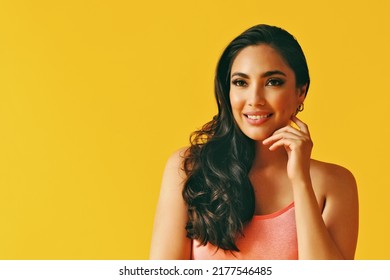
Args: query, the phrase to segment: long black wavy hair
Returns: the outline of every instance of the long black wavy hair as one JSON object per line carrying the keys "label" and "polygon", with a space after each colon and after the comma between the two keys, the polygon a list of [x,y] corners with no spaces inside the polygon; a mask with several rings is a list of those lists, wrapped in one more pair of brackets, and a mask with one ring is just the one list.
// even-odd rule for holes
{"label": "long black wavy hair", "polygon": [[255,154],[255,142],[242,133],[234,120],[229,97],[231,68],[235,58],[242,49],[251,45],[266,44],[274,48],[295,73],[297,88],[306,84],[308,89],[310,81],[306,60],[300,45],[290,33],[278,27],[261,24],[250,28],[234,39],[225,49],[217,65],[214,85],[215,95],[218,107],[218,114],[200,129],[192,133],[190,139],[191,144],[184,158],[184,164],[183,168],[187,176],[183,191],[183,196],[188,208],[187,236],[192,239],[196,239],[203,245],[210,243],[224,250],[239,251],[236,242],[237,238],[243,235],[243,227],[254,216],[255,204],[254,191],[248,176]]}

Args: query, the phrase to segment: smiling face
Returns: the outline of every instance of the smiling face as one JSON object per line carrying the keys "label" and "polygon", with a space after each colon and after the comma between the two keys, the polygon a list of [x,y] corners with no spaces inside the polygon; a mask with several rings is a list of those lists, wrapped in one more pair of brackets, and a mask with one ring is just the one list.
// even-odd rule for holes
{"label": "smiling face", "polygon": [[284,61],[278,52],[268,45],[262,44],[260,45],[248,46],[240,51],[233,62],[231,69],[230,101],[234,118],[238,126],[245,135],[254,140],[263,140],[272,135],[274,131],[289,124],[291,116],[295,114],[298,106],[304,101],[306,89],[306,86],[300,87],[296,87],[296,80],[294,72]]}

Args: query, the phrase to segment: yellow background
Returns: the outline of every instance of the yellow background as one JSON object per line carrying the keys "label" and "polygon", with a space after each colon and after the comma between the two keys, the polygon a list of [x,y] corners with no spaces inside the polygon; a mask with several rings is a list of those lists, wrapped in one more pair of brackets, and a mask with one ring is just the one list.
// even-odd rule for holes
{"label": "yellow background", "polygon": [[344,165],[354,173],[358,183],[360,198],[360,233],[356,258],[361,259],[390,259],[390,243],[389,124],[390,80],[389,5],[387,0],[353,1],[225,1],[96,1],[88,0],[35,1],[1,0],[0,8],[0,259],[147,259],[154,215],[162,172],[167,158],[177,148],[187,145],[189,134],[216,114],[213,93],[213,76],[216,63],[222,50],[231,39],[253,24],[266,23],[281,26],[296,36],[305,51],[310,68],[312,81],[302,118],[309,124],[315,144],[313,158]]}

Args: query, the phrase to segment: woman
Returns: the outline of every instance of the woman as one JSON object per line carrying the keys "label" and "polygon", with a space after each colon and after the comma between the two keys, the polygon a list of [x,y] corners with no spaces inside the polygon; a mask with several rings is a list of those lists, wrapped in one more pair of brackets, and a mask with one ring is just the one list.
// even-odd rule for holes
{"label": "woman", "polygon": [[190,147],[178,151],[168,160],[164,174],[156,215],[150,255],[150,259],[354,259],[358,232],[358,202],[356,182],[352,174],[343,167],[311,159],[312,143],[307,125],[296,116],[303,108],[310,81],[306,60],[300,46],[293,36],[281,28],[265,25],[257,25],[245,31],[230,43],[223,53],[217,66],[215,82],[215,91],[219,113],[199,131],[194,132]]}

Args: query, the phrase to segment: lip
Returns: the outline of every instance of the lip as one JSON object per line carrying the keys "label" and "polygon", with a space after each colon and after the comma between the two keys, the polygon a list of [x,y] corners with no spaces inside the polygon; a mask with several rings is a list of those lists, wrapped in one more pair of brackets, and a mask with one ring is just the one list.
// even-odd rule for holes
{"label": "lip", "polygon": [[[269,112],[263,111],[256,111],[252,112],[247,112],[243,113],[244,116],[246,121],[250,124],[253,125],[260,125],[264,123],[270,119],[273,115],[274,114]],[[255,116],[265,116],[258,119],[252,119],[248,117],[248,115]]]}
{"label": "lip", "polygon": [[268,115],[272,113],[269,111],[249,111],[247,112],[242,113],[245,115],[256,115],[254,116],[263,115]]}

